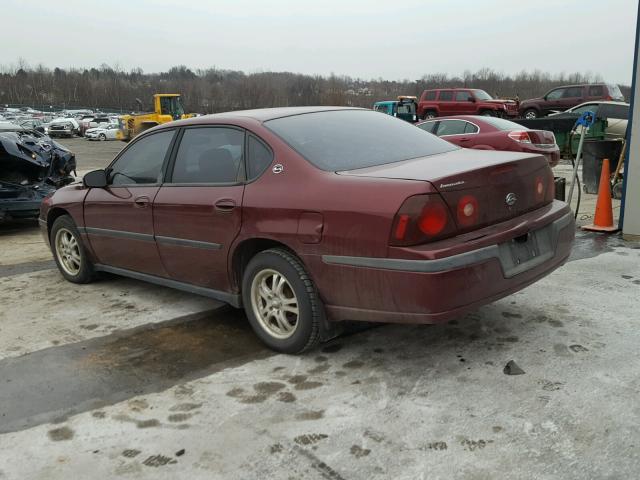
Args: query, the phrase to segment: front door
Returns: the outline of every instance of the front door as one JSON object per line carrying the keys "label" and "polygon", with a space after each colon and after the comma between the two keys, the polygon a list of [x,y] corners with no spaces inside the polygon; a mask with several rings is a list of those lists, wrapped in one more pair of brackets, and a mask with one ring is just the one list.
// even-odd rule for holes
{"label": "front door", "polygon": [[456,91],[454,101],[455,105],[453,109],[453,114],[458,115],[470,115],[475,113],[476,108],[475,99],[470,91],[462,90],[464,91]]}
{"label": "front door", "polygon": [[84,205],[84,216],[85,228],[92,248],[99,264],[160,276],[166,276],[154,239],[152,206],[154,199],[160,188],[164,165],[175,131],[167,130],[140,138],[127,147],[115,161],[108,171],[108,186],[104,188],[93,188],[87,194]]}
{"label": "front door", "polygon": [[222,126],[218,127],[194,127],[185,129],[172,167],[167,179],[156,196],[153,205],[155,238],[164,267],[172,279],[216,290],[229,291],[229,281],[227,263],[230,247],[241,228],[242,199],[244,191],[244,130]]}

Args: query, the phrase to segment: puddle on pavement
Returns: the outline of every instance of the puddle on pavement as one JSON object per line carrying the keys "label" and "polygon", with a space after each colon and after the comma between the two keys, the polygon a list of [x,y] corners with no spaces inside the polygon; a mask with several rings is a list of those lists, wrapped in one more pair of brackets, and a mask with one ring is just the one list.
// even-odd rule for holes
{"label": "puddle on pavement", "polygon": [[620,234],[612,234],[588,232],[577,229],[573,248],[568,261],[578,260],[595,257],[604,253],[612,252],[615,247],[629,247],[634,248],[635,244],[622,240]]}
{"label": "puddle on pavement", "polygon": [[68,416],[119,402],[138,395],[162,391],[183,382],[208,375],[220,370],[272,355],[255,337],[242,311],[224,307],[218,310],[196,314],[164,322],[113,333],[107,336],[43,350],[15,358],[0,360],[0,433],[20,430],[44,423],[58,421]]}

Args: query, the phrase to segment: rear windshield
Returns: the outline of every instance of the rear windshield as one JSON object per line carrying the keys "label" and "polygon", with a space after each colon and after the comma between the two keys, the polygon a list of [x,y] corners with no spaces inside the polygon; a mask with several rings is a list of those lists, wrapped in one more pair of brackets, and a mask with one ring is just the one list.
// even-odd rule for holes
{"label": "rear windshield", "polygon": [[293,148],[319,169],[330,171],[339,171],[370,167],[424,156],[428,156],[458,149],[459,148],[402,120],[389,116],[366,110],[340,110],[319,112],[290,116],[266,121],[264,125],[278,135]]}
{"label": "rear windshield", "polygon": [[523,126],[511,121],[500,118],[494,117],[490,117],[482,117],[482,121],[491,125],[500,130],[507,131],[519,130],[523,130],[524,128]]}

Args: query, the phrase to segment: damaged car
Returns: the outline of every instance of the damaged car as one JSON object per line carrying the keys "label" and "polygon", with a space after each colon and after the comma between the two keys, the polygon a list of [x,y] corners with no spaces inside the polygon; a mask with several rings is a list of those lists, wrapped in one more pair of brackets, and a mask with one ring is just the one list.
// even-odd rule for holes
{"label": "damaged car", "polygon": [[40,132],[23,128],[18,125],[2,122],[0,126],[0,220],[12,218],[37,218],[42,200],[57,189],[74,181],[76,162],[75,155],[66,148]]}

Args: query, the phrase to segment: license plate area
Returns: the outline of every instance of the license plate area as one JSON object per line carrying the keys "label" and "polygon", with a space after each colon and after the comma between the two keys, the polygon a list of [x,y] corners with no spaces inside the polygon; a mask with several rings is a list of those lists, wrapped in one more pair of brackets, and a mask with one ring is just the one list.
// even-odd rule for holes
{"label": "license plate area", "polygon": [[552,243],[552,226],[549,225],[541,229],[529,232],[525,234],[498,245],[499,249],[500,260],[505,277],[509,278],[531,269],[554,256],[554,249]]}

